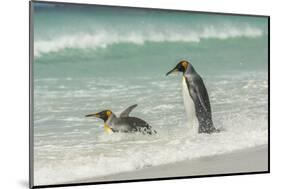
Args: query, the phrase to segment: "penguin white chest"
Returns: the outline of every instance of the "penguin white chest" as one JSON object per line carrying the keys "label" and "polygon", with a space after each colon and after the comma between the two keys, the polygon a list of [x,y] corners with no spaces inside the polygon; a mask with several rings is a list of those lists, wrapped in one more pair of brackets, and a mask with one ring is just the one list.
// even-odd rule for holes
{"label": "penguin white chest", "polygon": [[192,127],[193,128],[197,131],[199,127],[199,123],[196,114],[195,106],[194,102],[191,97],[189,92],[188,87],[186,82],[185,77],[182,77],[182,88],[183,100],[186,113],[188,127]]}

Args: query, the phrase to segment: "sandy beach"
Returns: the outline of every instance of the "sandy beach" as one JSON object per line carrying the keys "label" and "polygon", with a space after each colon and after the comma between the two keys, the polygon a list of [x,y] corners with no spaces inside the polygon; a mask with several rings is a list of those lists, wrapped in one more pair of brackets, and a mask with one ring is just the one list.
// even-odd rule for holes
{"label": "sandy beach", "polygon": [[146,168],[134,171],[121,173],[100,177],[91,178],[83,180],[77,182],[103,182],[108,181],[131,180],[139,179],[160,178],[170,177],[193,176],[202,175],[217,174],[238,173],[251,172],[255,172],[268,171],[268,149],[267,145],[263,145],[257,147],[236,151],[231,153],[213,156],[198,158],[200,159],[187,160],[179,162]]}

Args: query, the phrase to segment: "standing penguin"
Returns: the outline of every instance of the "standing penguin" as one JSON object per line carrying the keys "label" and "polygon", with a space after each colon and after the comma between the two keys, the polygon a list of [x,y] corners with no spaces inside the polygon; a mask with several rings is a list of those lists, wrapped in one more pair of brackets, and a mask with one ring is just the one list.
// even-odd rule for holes
{"label": "standing penguin", "polygon": [[198,133],[210,133],[219,131],[213,126],[211,107],[208,94],[206,88],[202,79],[199,74],[198,74],[190,63],[186,60],[182,60],[177,64],[175,68],[174,68],[166,74],[166,76],[174,72],[183,72],[182,88],[183,94],[183,98],[185,109],[187,115],[188,123],[198,128]]}
{"label": "standing penguin", "polygon": [[154,130],[153,130],[151,126],[143,120],[139,118],[135,117],[129,117],[130,112],[138,105],[136,104],[129,107],[123,111],[120,115],[120,117],[118,117],[110,110],[105,110],[98,113],[86,115],[86,117],[96,117],[100,118],[104,120],[104,128],[105,132],[109,133],[116,132],[123,132],[127,133],[140,132],[144,134],[154,134],[158,133]]}

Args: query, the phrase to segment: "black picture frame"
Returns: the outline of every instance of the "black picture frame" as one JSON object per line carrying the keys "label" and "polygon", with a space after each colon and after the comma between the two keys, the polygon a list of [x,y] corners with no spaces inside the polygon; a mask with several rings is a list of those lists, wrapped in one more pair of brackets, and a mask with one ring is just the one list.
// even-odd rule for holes
{"label": "black picture frame", "polygon": [[[29,188],[41,188],[62,187],[73,186],[94,185],[103,184],[122,183],[135,182],[154,181],[182,179],[213,177],[236,176],[243,175],[262,174],[266,174],[270,173],[270,16],[266,15],[242,14],[232,13],[212,12],[185,10],[165,9],[151,8],[123,6],[109,5],[92,4],[82,3],[58,2],[52,1],[29,1]],[[192,176],[171,177],[159,178],[138,179],[130,180],[108,181],[97,182],[77,183],[63,184],[41,185],[34,185],[34,174],[33,170],[34,166],[34,159],[33,157],[34,153],[33,149],[34,145],[34,134],[33,130],[34,122],[33,124],[34,107],[34,99],[33,68],[33,60],[34,56],[33,51],[34,38],[33,33],[33,9],[32,4],[35,3],[54,4],[75,5],[91,6],[112,7],[118,7],[132,9],[147,9],[154,10],[173,11],[194,13],[198,13],[216,15],[223,15],[242,16],[259,17],[263,17],[268,19],[268,74],[268,137],[268,170],[264,171],[252,172],[232,173],[222,174],[215,174]]]}

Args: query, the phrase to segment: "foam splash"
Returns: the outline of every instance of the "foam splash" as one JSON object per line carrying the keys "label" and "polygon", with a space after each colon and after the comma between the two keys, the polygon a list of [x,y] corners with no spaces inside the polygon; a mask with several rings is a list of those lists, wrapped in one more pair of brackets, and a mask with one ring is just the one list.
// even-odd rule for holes
{"label": "foam splash", "polygon": [[53,38],[49,40],[42,39],[40,40],[36,40],[34,46],[34,53],[35,57],[39,57],[44,54],[56,52],[69,48],[82,49],[89,49],[106,48],[111,45],[122,43],[131,43],[137,45],[142,45],[147,42],[193,42],[198,43],[204,39],[220,39],[220,40],[239,37],[252,37],[250,38],[258,37],[263,35],[263,31],[258,28],[248,26],[243,28],[238,28],[231,26],[225,26],[222,28],[212,26],[208,26],[196,31],[185,30],[181,31],[175,31],[165,30],[160,32],[154,31],[132,31],[128,33],[102,31],[91,33],[80,33],[62,36]]}
{"label": "foam splash", "polygon": [[[93,136],[93,133],[85,134],[80,134],[81,139],[74,137],[70,143],[71,132],[65,140],[60,137],[56,145],[45,142],[36,147],[36,157],[40,159],[35,160],[35,181],[37,185],[46,184],[56,184],[79,181],[84,179],[97,177],[128,171],[132,171],[146,167],[177,162],[183,160],[223,154],[238,150],[257,146],[267,144],[267,124],[266,126],[267,117],[260,116],[256,119],[248,118],[246,114],[228,115],[224,114],[220,118],[220,123],[215,123],[218,128],[223,128],[223,132],[210,135],[206,134],[197,135],[189,131],[185,123],[179,122],[181,126],[171,125],[170,128],[157,128],[158,135],[153,136],[120,134],[108,135],[103,134],[101,128],[98,136],[90,138],[85,138],[88,136]],[[58,139],[52,138],[53,142]],[[48,156],[44,155],[48,152]]]}
{"label": "foam splash", "polygon": [[[241,149],[262,145],[267,143],[267,134],[266,117],[260,117],[257,119],[251,119],[242,114],[234,116],[230,114],[222,117],[221,126],[225,129],[223,132],[210,135],[206,134],[195,134],[187,130],[185,125],[181,127],[177,127],[173,132],[166,133],[160,131],[158,135],[151,137],[143,135],[133,135],[121,134],[107,135],[101,134],[97,139],[97,143],[72,146],[63,152],[53,149],[49,150],[61,154],[60,159],[54,158],[42,161],[35,161],[35,180],[37,185],[46,184],[63,183],[82,180],[91,177],[91,178],[106,175],[127,171],[131,171],[151,166],[155,166],[179,161],[207,156],[219,155]],[[66,169],[66,167],[71,167],[71,169]],[[52,149],[54,146],[50,146]]]}

